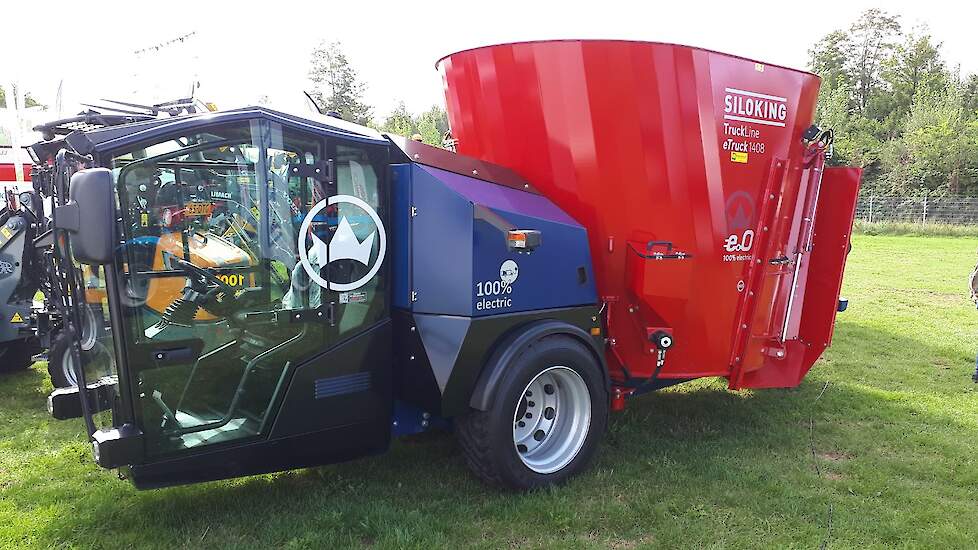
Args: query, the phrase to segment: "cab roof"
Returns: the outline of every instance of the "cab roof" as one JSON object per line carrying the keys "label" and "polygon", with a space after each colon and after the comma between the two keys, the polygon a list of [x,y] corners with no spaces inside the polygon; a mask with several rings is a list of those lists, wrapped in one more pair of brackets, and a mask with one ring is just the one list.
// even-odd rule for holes
{"label": "cab roof", "polygon": [[[88,129],[74,130],[62,139],[78,154],[87,154],[112,149],[132,143],[147,141],[161,136],[192,131],[204,126],[237,122],[260,118],[289,125],[310,132],[368,143],[385,145],[389,143],[382,134],[370,128],[332,117],[310,113],[301,115],[286,113],[259,106],[253,106],[230,110],[183,115],[166,118],[156,118]],[[49,145],[63,140],[57,139],[50,142],[41,142],[31,147],[37,150],[50,149]]]}

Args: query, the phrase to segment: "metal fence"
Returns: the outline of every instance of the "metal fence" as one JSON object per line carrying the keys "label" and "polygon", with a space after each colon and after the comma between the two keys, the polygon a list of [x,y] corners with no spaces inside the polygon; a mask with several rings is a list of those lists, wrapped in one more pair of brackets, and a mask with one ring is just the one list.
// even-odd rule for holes
{"label": "metal fence", "polygon": [[863,195],[858,198],[856,214],[857,219],[872,222],[902,222],[922,224],[937,223],[959,225],[978,225],[978,198],[970,197],[908,197],[877,195]]}

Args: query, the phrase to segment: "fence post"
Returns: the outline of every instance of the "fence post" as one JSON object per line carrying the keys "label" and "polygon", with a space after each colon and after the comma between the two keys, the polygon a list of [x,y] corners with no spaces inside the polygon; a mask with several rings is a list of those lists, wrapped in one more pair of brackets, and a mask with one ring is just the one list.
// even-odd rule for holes
{"label": "fence post", "polygon": [[923,212],[922,225],[926,225],[927,215],[927,196],[925,195],[923,199]]}
{"label": "fence post", "polygon": [[873,223],[873,215],[874,199],[874,195],[870,195],[869,202],[869,223]]}

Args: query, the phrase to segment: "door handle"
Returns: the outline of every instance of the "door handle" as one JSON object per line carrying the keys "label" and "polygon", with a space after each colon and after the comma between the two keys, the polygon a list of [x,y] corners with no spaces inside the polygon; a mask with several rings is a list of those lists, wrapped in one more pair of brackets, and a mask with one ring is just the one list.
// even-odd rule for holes
{"label": "door handle", "polygon": [[792,263],[790,259],[786,256],[780,256],[782,257],[773,258],[768,262],[772,265],[786,265]]}

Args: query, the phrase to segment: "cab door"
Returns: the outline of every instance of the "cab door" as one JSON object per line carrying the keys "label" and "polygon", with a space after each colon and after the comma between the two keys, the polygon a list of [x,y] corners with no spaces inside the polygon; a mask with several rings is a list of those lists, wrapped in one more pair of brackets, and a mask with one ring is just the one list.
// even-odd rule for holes
{"label": "cab door", "polygon": [[[336,139],[327,132],[303,131],[264,117],[242,123],[218,125],[171,136],[112,155],[123,218],[125,260],[121,268],[127,376],[133,389],[134,417],[143,434],[146,462],[140,475],[154,477],[153,463],[210,453],[206,465],[167,469],[167,480],[215,478],[317,463],[316,456],[289,443],[291,438],[363,422],[371,423],[370,436],[359,445],[365,453],[385,444],[390,412],[389,362],[372,349],[389,351],[389,313],[385,251],[386,184],[379,145],[353,143],[368,160],[359,166],[363,177],[348,176],[353,160],[338,162]],[[364,193],[345,196],[338,190],[358,185]],[[259,459],[278,447],[276,461]],[[347,454],[357,454],[357,445],[344,446]],[[344,407],[353,398],[360,406]]]}
{"label": "cab door", "polygon": [[361,425],[355,436],[343,436],[352,440],[364,438],[367,446],[382,438],[386,447],[390,431],[389,415],[392,403],[392,339],[390,319],[389,228],[389,179],[386,145],[328,136],[325,141],[327,161],[305,166],[289,165],[292,173],[312,177],[312,188],[323,190],[306,198],[301,221],[298,225],[298,260],[292,280],[296,288],[306,288],[312,301],[329,320],[324,327],[331,352],[296,371],[271,434],[273,438],[292,437],[314,430],[340,430],[349,425]]}

